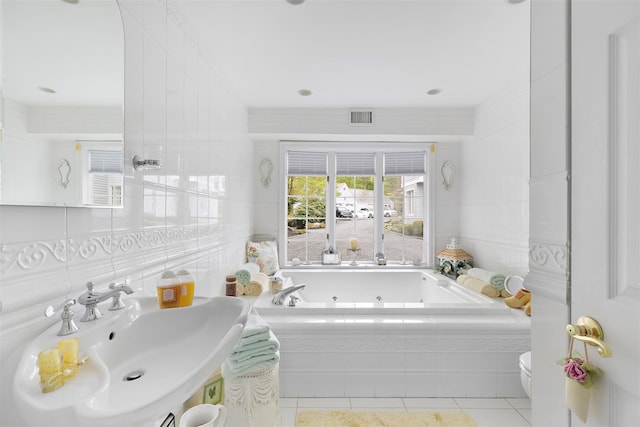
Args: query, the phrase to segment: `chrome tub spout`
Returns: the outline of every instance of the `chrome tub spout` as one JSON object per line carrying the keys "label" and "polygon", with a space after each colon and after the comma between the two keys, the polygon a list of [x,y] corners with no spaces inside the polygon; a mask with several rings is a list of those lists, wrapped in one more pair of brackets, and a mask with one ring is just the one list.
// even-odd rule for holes
{"label": "chrome tub spout", "polygon": [[272,300],[272,303],[276,305],[283,305],[287,297],[296,291],[304,289],[306,285],[304,284],[299,284],[301,285],[292,286],[284,289],[274,296]]}

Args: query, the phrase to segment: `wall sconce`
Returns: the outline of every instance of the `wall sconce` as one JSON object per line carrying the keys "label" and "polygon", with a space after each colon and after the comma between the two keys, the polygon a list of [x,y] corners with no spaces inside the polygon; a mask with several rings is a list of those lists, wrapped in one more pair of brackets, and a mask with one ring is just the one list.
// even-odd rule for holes
{"label": "wall sconce", "polygon": [[266,189],[271,181],[271,177],[273,170],[273,165],[270,159],[265,158],[260,162],[260,167],[261,181]]}
{"label": "wall sconce", "polygon": [[58,173],[60,177],[60,183],[63,188],[67,188],[70,181],[69,178],[71,170],[70,164],[67,159],[62,159],[57,166]]}
{"label": "wall sconce", "polygon": [[134,155],[132,161],[133,167],[136,171],[152,169],[161,169],[161,161],[152,159],[144,159],[137,155]]}
{"label": "wall sconce", "polygon": [[452,163],[449,159],[442,164],[441,171],[443,178],[443,185],[447,191],[452,185],[454,181],[455,173],[455,168],[453,162]]}

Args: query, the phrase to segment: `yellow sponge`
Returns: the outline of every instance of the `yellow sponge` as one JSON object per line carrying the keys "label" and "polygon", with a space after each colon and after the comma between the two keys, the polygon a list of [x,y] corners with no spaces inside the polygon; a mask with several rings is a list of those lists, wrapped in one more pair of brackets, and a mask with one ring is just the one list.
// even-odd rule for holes
{"label": "yellow sponge", "polygon": [[65,378],[68,379],[77,375],[78,371],[78,337],[69,338],[58,341],[57,346],[61,352],[63,357],[63,373]]}
{"label": "yellow sponge", "polygon": [[57,348],[49,348],[39,353],[38,358],[38,362],[39,372],[42,374],[53,374],[62,372],[63,358],[61,351]]}
{"label": "yellow sponge", "polygon": [[39,353],[37,360],[40,376],[40,381],[42,385],[42,391],[45,393],[53,391],[63,386],[64,384],[64,378],[62,374],[63,368],[63,359],[62,352],[57,348],[49,348]]}

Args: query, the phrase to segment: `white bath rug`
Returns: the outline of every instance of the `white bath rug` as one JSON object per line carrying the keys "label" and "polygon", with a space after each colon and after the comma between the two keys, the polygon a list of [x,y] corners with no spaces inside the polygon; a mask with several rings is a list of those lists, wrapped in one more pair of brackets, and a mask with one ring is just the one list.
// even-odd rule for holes
{"label": "white bath rug", "polygon": [[296,427],[477,427],[476,423],[469,415],[462,413],[416,412],[407,413],[393,412],[356,412],[347,410],[335,411],[305,410],[298,413],[296,420]]}

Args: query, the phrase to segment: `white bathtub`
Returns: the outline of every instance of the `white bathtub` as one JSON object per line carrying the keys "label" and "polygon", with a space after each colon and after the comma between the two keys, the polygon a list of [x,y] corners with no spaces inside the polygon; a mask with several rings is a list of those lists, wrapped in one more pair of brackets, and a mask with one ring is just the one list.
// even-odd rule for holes
{"label": "white bathtub", "polygon": [[383,268],[371,268],[367,269],[309,269],[281,270],[277,275],[284,278],[285,287],[302,284],[306,285],[304,289],[293,294],[300,299],[293,308],[288,306],[288,299],[282,307],[271,303],[272,294],[264,293],[255,304],[260,313],[277,312],[293,314],[293,309],[299,314],[389,314],[409,315],[430,314],[458,315],[481,314],[509,315],[510,311],[501,300],[495,300],[466,289],[449,278],[423,270],[406,270]]}
{"label": "white bathtub", "polygon": [[360,269],[333,269],[305,268],[281,270],[281,274],[297,284],[306,283],[306,289],[296,293],[302,300],[294,307],[271,304],[272,294],[266,291],[255,302],[256,309],[269,324],[281,343],[279,372],[281,397],[525,397],[520,381],[519,355],[530,349],[530,320],[522,311],[507,308],[501,298],[493,299],[468,291],[443,276],[420,270],[406,270],[383,267],[368,267]]}

